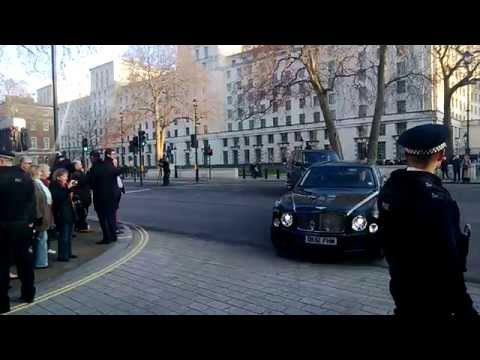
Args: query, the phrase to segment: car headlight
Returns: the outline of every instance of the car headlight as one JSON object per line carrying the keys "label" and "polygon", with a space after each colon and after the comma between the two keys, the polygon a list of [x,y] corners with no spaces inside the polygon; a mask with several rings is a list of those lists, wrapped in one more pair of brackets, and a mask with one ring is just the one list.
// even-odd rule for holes
{"label": "car headlight", "polygon": [[289,213],[283,213],[280,220],[282,225],[285,227],[291,227],[293,224],[293,215]]}
{"label": "car headlight", "polygon": [[377,232],[378,230],[378,225],[375,223],[371,223],[373,224],[370,224],[369,228],[369,232],[372,233],[372,234]]}
{"label": "car headlight", "polygon": [[352,221],[352,229],[355,231],[364,231],[367,226],[367,221],[365,217],[361,215],[357,215],[359,216],[354,217]]}

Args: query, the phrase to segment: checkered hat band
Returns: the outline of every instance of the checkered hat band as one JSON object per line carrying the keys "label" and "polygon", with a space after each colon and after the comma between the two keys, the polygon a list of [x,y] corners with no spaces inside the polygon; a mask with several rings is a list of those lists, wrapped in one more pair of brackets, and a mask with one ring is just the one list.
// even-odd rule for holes
{"label": "checkered hat band", "polygon": [[442,150],[447,146],[445,142],[431,149],[425,150],[420,150],[414,149],[404,148],[406,153],[408,154],[415,155],[431,155],[436,153]]}

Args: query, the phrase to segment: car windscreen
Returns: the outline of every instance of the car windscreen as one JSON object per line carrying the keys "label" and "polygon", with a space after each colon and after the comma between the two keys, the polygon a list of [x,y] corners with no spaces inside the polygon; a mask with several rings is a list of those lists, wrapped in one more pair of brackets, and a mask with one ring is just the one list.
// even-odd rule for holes
{"label": "car windscreen", "polygon": [[321,166],[311,168],[305,175],[299,185],[302,188],[334,187],[347,188],[375,188],[375,182],[374,175],[371,169],[366,167],[348,166]]}
{"label": "car windscreen", "polygon": [[304,160],[305,164],[311,165],[318,162],[333,161],[339,160],[335,153],[329,152],[306,152],[304,155]]}

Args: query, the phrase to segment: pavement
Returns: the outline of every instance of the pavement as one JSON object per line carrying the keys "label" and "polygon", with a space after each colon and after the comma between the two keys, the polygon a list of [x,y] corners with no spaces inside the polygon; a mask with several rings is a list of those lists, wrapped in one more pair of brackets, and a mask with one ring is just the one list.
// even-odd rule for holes
{"label": "pavement", "polygon": [[[388,291],[388,271],[383,268],[357,263],[324,263],[320,264],[276,257],[271,251],[258,249],[247,245],[233,245],[181,235],[168,235],[158,232],[149,232],[147,245],[133,258],[101,276],[53,296],[43,298],[40,302],[14,312],[13,315],[92,315],[256,315],[387,315],[392,313],[393,304]],[[480,305],[480,285],[467,284],[478,309]]]}
{"label": "pavement", "polygon": [[[270,245],[268,230],[273,202],[285,189],[279,184],[253,184],[201,185],[145,189],[125,195],[121,204],[121,218],[147,228],[131,225],[129,234],[101,255],[55,280],[39,286],[38,301],[30,306],[20,305],[13,314],[119,314],[151,315],[156,314],[225,314],[260,314],[379,315],[392,314],[393,304],[388,290],[389,272],[382,263],[369,263],[359,258],[330,261],[302,259],[286,259],[277,257]],[[457,187],[452,191],[469,218],[475,219],[480,187]],[[480,285],[469,282],[468,287],[478,309],[480,309]],[[472,245],[471,256],[478,253],[478,236]],[[478,223],[474,223],[474,232],[478,227]]]}

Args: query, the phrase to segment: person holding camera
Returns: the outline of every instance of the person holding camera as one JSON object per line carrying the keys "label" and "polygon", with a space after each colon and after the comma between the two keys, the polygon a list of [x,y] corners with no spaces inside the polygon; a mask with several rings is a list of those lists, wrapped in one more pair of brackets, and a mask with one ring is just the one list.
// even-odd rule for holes
{"label": "person holding camera", "polygon": [[79,183],[75,180],[68,181],[68,170],[61,168],[54,171],[50,188],[53,202],[52,207],[55,223],[59,233],[58,244],[58,254],[57,261],[63,262],[67,262],[71,259],[77,258],[77,256],[72,253],[72,240],[73,228],[75,221],[75,214],[72,201],[73,197],[73,188]]}
{"label": "person holding camera", "polygon": [[77,181],[77,186],[74,187],[73,194],[73,199],[77,216],[75,226],[75,231],[82,233],[90,232],[89,226],[87,222],[88,210],[91,203],[91,190],[88,181],[88,179],[84,171],[81,161],[75,160],[73,163],[74,170],[70,177],[71,180]]}

